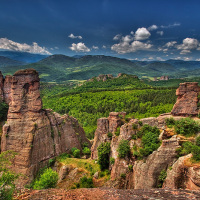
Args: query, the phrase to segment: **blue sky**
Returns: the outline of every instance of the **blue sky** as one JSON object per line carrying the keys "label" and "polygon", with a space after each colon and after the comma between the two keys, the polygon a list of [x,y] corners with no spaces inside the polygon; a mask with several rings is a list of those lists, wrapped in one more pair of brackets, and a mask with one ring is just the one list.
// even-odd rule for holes
{"label": "blue sky", "polygon": [[86,55],[101,54],[139,60],[163,60],[172,59],[195,60],[200,60],[200,2],[193,0],[165,0],[142,0],[138,1],[130,0],[34,0],[0,0],[0,50],[25,51],[25,52],[45,54],[63,54],[71,56],[76,55]]}

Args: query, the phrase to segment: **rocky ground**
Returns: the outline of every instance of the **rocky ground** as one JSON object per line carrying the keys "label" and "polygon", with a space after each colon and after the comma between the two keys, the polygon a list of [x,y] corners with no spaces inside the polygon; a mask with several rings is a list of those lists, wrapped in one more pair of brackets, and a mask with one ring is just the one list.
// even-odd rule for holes
{"label": "rocky ground", "polygon": [[155,200],[189,200],[196,200],[200,199],[200,191],[183,190],[179,189],[180,190],[164,189],[159,189],[141,190],[143,189],[134,190],[106,189],[94,188],[92,189],[85,189],[65,190],[61,189],[35,190],[30,190],[22,191],[22,194],[18,195],[16,193],[15,199],[22,200],[22,199],[39,200],[133,200],[131,199],[138,200],[144,200],[148,199]]}

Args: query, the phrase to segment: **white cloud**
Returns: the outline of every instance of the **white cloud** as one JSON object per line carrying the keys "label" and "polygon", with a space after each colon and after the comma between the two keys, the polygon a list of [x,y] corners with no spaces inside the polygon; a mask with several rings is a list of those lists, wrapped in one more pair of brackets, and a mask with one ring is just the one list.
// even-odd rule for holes
{"label": "white cloud", "polygon": [[179,53],[182,54],[187,54],[192,52],[189,50],[183,50]]}
{"label": "white cloud", "polygon": [[75,38],[82,39],[82,36],[75,36],[72,32],[68,37],[72,39],[77,39]]}
{"label": "white cloud", "polygon": [[168,48],[172,47],[176,44],[178,43],[175,41],[170,41],[172,42],[167,42],[164,46],[168,47]]}
{"label": "white cloud", "polygon": [[157,60],[160,61],[164,61],[164,59],[160,57],[156,57]]}
{"label": "white cloud", "polygon": [[196,61],[200,61],[200,59],[196,59]]}
{"label": "white cloud", "polygon": [[74,42],[71,47],[69,47],[72,51],[81,52],[90,52],[91,50],[83,43],[82,42],[75,44]]}
{"label": "white cloud", "polygon": [[162,31],[156,31],[158,32],[155,32],[161,36],[163,36],[164,32]]}
{"label": "white cloud", "polygon": [[189,61],[193,59],[189,57],[184,57],[184,59],[183,57],[184,61]]}
{"label": "white cloud", "polygon": [[52,47],[52,48],[49,49],[51,50],[58,50],[60,48],[56,47]]}
{"label": "white cloud", "polygon": [[179,56],[172,59],[176,60],[181,60],[183,59]]}
{"label": "white cloud", "polygon": [[156,25],[152,25],[149,27],[148,28],[149,31],[157,30],[158,28],[158,26]]}
{"label": "white cloud", "polygon": [[152,56],[147,59],[152,60],[154,59],[154,58]]}
{"label": "white cloud", "polygon": [[135,52],[139,50],[149,50],[152,46],[151,44],[145,43],[138,41],[134,41],[131,43],[127,41],[129,40],[124,40],[120,41],[120,43],[116,44],[114,44],[111,48],[112,50],[118,52],[116,53],[123,54],[128,53]]}
{"label": "white cloud", "polygon": [[199,47],[199,43],[197,39],[191,38],[186,38],[184,39],[182,44],[176,46],[178,50],[181,50],[180,54],[186,54],[191,52],[191,50],[200,50],[198,49]]}
{"label": "white cloud", "polygon": [[35,42],[32,43],[32,45],[29,45],[25,43],[18,43],[13,41],[6,38],[0,38],[0,49],[15,51],[26,52],[36,54],[51,55],[51,54],[45,47],[41,47]]}
{"label": "white cloud", "polygon": [[113,39],[114,40],[120,40],[118,43],[111,46],[111,50],[115,51],[120,54],[131,53],[131,52],[135,52],[139,50],[148,50],[153,46],[149,42],[145,43],[138,41],[140,40],[144,40],[148,39],[151,35],[151,34],[146,28],[142,27],[143,28],[138,28],[134,36],[134,32],[132,30],[129,35],[123,36],[121,34],[117,34]]}
{"label": "white cloud", "polygon": [[108,48],[104,45],[101,47],[104,49]]}
{"label": "white cloud", "polygon": [[182,25],[179,23],[173,23],[175,24],[170,24],[166,26],[162,25],[159,27],[164,28],[171,28],[176,27]]}
{"label": "white cloud", "polygon": [[118,34],[114,36],[113,40],[120,40],[122,36],[120,35],[122,34]]}
{"label": "white cloud", "polygon": [[98,46],[94,46],[93,44],[92,49],[98,50],[100,48]]}
{"label": "white cloud", "polygon": [[135,33],[135,40],[144,40],[148,39],[151,35],[151,34],[146,28],[142,27],[143,28],[138,28],[136,32]]}

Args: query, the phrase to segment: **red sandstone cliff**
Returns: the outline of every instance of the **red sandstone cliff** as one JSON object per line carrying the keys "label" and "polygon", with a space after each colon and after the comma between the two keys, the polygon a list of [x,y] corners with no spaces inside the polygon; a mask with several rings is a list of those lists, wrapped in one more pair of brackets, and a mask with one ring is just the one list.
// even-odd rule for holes
{"label": "red sandstone cliff", "polygon": [[[1,143],[1,150],[4,151],[11,150],[17,153],[12,166],[14,171],[27,175],[31,180],[36,172],[47,163],[50,158],[53,158],[58,155],[65,152],[69,152],[72,147],[78,147],[81,151],[81,144],[86,142],[91,145],[85,136],[85,132],[76,119],[68,115],[61,116],[58,114],[49,110],[42,109],[42,101],[40,96],[39,87],[40,86],[38,73],[32,69],[28,69],[26,70],[21,70],[17,72],[12,76],[6,76],[3,86],[0,84],[1,88],[1,93],[5,102],[9,103],[9,108],[7,122],[3,127],[3,133]],[[1,75],[0,77],[0,81],[1,83]]]}
{"label": "red sandstone cliff", "polygon": [[176,91],[176,95],[178,96],[177,101],[174,106],[171,112],[173,116],[197,116],[198,114],[198,95],[200,91],[200,87],[199,87],[197,82],[188,82],[184,83],[180,83],[180,85],[178,89]]}

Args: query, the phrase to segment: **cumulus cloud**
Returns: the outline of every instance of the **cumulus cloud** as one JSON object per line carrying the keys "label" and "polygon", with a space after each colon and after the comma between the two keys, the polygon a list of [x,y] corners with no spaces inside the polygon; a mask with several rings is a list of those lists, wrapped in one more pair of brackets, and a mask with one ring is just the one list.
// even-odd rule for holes
{"label": "cumulus cloud", "polygon": [[114,36],[113,40],[120,40],[121,38],[121,34],[116,34],[118,35]]}
{"label": "cumulus cloud", "polygon": [[162,31],[156,31],[158,32],[155,32],[161,36],[163,36],[164,32]]}
{"label": "cumulus cloud", "polygon": [[120,41],[120,43],[116,44],[114,44],[111,48],[112,50],[118,52],[116,53],[123,54],[128,53],[135,52],[139,50],[149,50],[152,46],[151,44],[145,43],[138,41],[134,41],[130,43],[124,40]]}
{"label": "cumulus cloud", "polygon": [[144,40],[148,39],[151,35],[151,34],[146,28],[142,27],[143,28],[138,28],[136,32],[135,33],[135,40]]}
{"label": "cumulus cloud", "polygon": [[164,59],[160,57],[156,57],[157,60],[160,61],[164,61]]}
{"label": "cumulus cloud", "polygon": [[0,38],[0,49],[15,51],[26,52],[36,54],[51,55],[51,54],[45,47],[41,47],[35,42],[32,43],[32,45],[29,45],[25,43],[21,43],[15,42],[6,38]]}
{"label": "cumulus cloud", "polygon": [[191,38],[186,38],[184,39],[182,44],[176,46],[178,50],[181,50],[180,54],[186,54],[191,52],[191,50],[199,50],[199,43],[197,39]]}
{"label": "cumulus cloud", "polygon": [[174,47],[175,43],[176,44],[178,43],[175,41],[169,41],[171,42],[167,42],[164,46],[169,47],[167,48]]}
{"label": "cumulus cloud", "polygon": [[72,51],[81,52],[90,52],[91,50],[83,43],[82,42],[75,44],[74,42],[71,47],[69,47]]}
{"label": "cumulus cloud", "polygon": [[51,50],[58,50],[60,48],[56,47],[52,47],[52,48],[49,49]]}
{"label": "cumulus cloud", "polygon": [[98,50],[100,48],[98,46],[94,46],[93,44],[92,49]]}
{"label": "cumulus cloud", "polygon": [[182,25],[179,23],[173,23],[175,24],[170,24],[166,26],[162,25],[159,27],[164,28],[171,28],[176,27]]}
{"label": "cumulus cloud", "polygon": [[82,39],[82,36],[75,36],[72,32],[68,37],[72,39],[77,39],[75,38]]}
{"label": "cumulus cloud", "polygon": [[158,29],[158,26],[156,25],[152,25],[149,27],[148,28],[149,31],[153,31]]}
{"label": "cumulus cloud", "polygon": [[104,49],[108,48],[104,45],[101,47]]}

